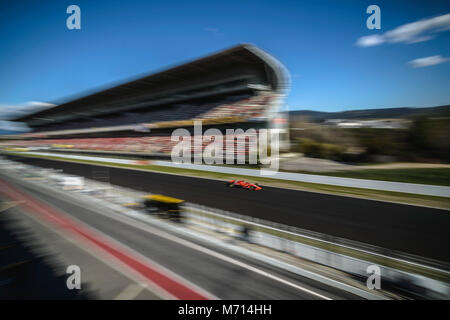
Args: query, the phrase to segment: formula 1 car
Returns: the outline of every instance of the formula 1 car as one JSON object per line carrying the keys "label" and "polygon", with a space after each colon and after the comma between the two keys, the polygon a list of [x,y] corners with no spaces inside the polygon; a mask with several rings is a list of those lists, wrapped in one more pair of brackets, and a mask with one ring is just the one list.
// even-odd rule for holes
{"label": "formula 1 car", "polygon": [[233,187],[242,188],[248,190],[258,191],[262,190],[262,187],[255,183],[251,183],[241,180],[232,180],[227,182],[227,186],[229,187]]}

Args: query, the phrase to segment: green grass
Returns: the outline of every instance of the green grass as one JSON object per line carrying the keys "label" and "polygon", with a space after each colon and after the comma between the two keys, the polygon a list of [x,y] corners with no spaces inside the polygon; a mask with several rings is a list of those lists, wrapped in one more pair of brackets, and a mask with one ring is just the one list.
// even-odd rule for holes
{"label": "green grass", "polygon": [[89,160],[77,160],[64,158],[56,156],[41,156],[15,152],[8,154],[26,157],[41,158],[71,162],[84,163],[116,167],[120,167],[171,174],[175,174],[223,180],[236,179],[240,179],[247,180],[265,185],[286,188],[348,196],[403,203],[407,204],[428,206],[450,210],[450,199],[445,197],[439,197],[415,194],[355,188],[337,186],[304,182],[290,181],[264,177],[257,177],[241,175],[235,175],[223,173],[179,168],[168,167],[153,165],[146,165],[114,164],[106,162]]}
{"label": "green grass", "polygon": [[389,181],[411,183],[426,184],[433,185],[450,186],[450,168],[411,168],[407,169],[370,169],[334,172],[320,173],[322,175],[342,177],[364,179],[380,180]]}

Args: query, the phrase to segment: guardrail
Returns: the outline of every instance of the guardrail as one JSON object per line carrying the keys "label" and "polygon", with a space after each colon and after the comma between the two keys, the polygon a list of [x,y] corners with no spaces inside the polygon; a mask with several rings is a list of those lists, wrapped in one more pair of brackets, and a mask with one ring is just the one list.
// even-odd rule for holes
{"label": "guardrail", "polygon": [[241,215],[232,212],[190,203],[190,208],[204,214],[214,215],[216,219],[225,219],[237,224],[243,225],[244,224],[251,228],[253,226],[257,229],[263,229],[268,233],[280,235],[285,238],[290,239],[301,237],[303,241],[307,242],[312,245],[316,245],[320,244],[321,247],[325,246],[329,249],[334,249],[330,247],[334,247],[341,253],[342,249],[354,251],[354,255],[363,254],[368,254],[382,258],[394,259],[417,266],[423,266],[430,269],[443,270],[450,273],[450,264],[439,261],[404,253],[368,244],[346,239],[308,230],[282,224],[249,216]]}
{"label": "guardrail", "polygon": [[[205,228],[234,236],[253,243],[288,253],[294,256],[325,265],[367,279],[367,267],[374,264],[380,267],[382,279],[408,291],[414,291],[424,297],[440,299],[450,299],[450,272],[447,264],[380,248],[348,240],[280,224],[213,208],[187,203],[185,207],[185,212],[189,223],[199,225]],[[83,178],[83,190],[77,190],[125,206],[140,202],[144,193],[138,191]],[[51,184],[64,188],[62,180],[66,175],[50,169],[37,169],[31,166],[20,163],[15,173],[24,177],[31,178],[38,176],[46,179]]]}
{"label": "guardrail", "polygon": [[[422,296],[439,299],[450,299],[450,288],[449,283],[450,275],[448,271],[389,256],[383,255],[360,248],[351,247],[346,244],[341,244],[330,241],[333,239],[347,243],[347,240],[321,235],[329,240],[321,239],[315,236],[298,233],[299,229],[277,224],[271,227],[264,221],[244,216],[237,217],[233,213],[223,212],[219,213],[214,211],[219,210],[191,204],[187,204],[187,213],[190,222],[223,233],[242,238],[250,242],[288,253],[294,256],[325,265],[366,279],[368,275],[367,266],[376,265],[380,267],[383,281],[387,281],[402,289],[415,292],[422,291]],[[245,227],[248,232],[243,232]]]}

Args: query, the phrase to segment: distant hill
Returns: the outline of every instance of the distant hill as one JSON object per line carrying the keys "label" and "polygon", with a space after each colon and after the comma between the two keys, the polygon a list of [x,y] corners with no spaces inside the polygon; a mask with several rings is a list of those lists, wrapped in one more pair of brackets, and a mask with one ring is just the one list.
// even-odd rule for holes
{"label": "distant hill", "polygon": [[297,118],[307,118],[309,121],[320,122],[330,119],[375,119],[398,118],[409,118],[422,115],[433,116],[450,116],[450,105],[422,108],[411,108],[407,107],[393,108],[373,109],[355,110],[336,112],[326,112],[307,110],[290,111],[289,115],[292,121]]}

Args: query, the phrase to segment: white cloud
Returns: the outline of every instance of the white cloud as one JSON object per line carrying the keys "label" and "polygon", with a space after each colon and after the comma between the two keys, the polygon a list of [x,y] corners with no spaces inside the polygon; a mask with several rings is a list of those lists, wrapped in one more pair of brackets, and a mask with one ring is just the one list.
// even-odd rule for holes
{"label": "white cloud", "polygon": [[436,56],[431,56],[427,57],[419,58],[408,62],[412,67],[417,68],[423,67],[430,66],[446,62],[450,60],[450,58],[446,58],[439,55],[434,55]]}
{"label": "white cloud", "polygon": [[391,43],[414,43],[426,41],[433,39],[436,33],[450,30],[450,13],[432,18],[424,19],[414,22],[402,25],[381,35],[380,34],[361,37],[357,40],[357,45],[363,47],[379,45],[386,42]]}
{"label": "white cloud", "polygon": [[363,47],[373,46],[378,45],[386,41],[382,35],[370,35],[372,36],[368,36],[360,37],[357,41],[357,45]]}
{"label": "white cloud", "polygon": [[24,115],[41,110],[51,107],[56,106],[53,104],[36,101],[30,101],[23,104],[15,105],[0,105],[0,119],[12,119]]}

